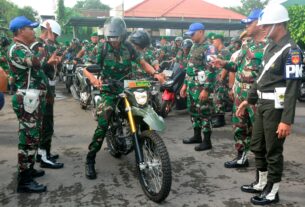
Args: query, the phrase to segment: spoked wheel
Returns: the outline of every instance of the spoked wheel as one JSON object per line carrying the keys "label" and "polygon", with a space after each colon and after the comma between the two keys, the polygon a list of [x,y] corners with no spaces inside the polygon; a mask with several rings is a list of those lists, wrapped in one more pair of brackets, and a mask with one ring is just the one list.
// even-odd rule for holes
{"label": "spoked wheel", "polygon": [[165,200],[169,194],[171,188],[171,184],[172,180],[170,159],[168,153],[167,149],[163,141],[157,133],[153,131],[144,131],[141,135],[141,140],[140,138],[142,152],[143,152],[144,163],[138,165],[137,169],[139,174],[140,183],[145,194],[153,201],[159,203]]}
{"label": "spoked wheel", "polygon": [[109,128],[106,134],[106,139],[108,150],[110,154],[111,155],[116,158],[120,158],[122,154],[117,150],[117,145],[115,141],[114,133],[112,132],[112,128]]}

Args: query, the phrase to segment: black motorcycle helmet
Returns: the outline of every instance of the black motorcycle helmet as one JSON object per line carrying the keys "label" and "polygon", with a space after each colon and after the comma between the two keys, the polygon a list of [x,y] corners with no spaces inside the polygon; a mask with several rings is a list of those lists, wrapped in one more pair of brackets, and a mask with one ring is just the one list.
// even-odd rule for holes
{"label": "black motorcycle helmet", "polygon": [[125,39],[127,31],[126,30],[126,25],[124,21],[121,17],[111,17],[107,19],[104,24],[104,34],[107,41],[122,41]]}
{"label": "black motorcycle helmet", "polygon": [[185,39],[182,44],[182,48],[185,49],[190,49],[192,47],[193,43],[191,39]]}
{"label": "black motorcycle helmet", "polygon": [[135,32],[130,35],[129,40],[129,41],[138,46],[142,49],[146,48],[147,47],[151,44],[151,40],[149,35],[146,31],[140,30],[139,30]]}
{"label": "black motorcycle helmet", "polygon": [[0,38],[0,45],[1,47],[5,47],[10,45],[10,42],[8,38],[4,36]]}

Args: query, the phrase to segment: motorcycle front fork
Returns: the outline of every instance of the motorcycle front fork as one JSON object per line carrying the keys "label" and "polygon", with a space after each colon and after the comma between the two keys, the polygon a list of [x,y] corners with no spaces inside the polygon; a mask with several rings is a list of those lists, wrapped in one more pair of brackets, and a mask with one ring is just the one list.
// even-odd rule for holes
{"label": "motorcycle front fork", "polygon": [[135,125],[135,122],[132,113],[130,104],[127,98],[128,97],[124,97],[125,106],[125,110],[127,113],[131,131],[134,138],[135,151],[137,163],[138,163],[141,170],[142,170],[146,167],[144,161],[143,157],[143,153],[140,147],[140,143],[139,142]]}

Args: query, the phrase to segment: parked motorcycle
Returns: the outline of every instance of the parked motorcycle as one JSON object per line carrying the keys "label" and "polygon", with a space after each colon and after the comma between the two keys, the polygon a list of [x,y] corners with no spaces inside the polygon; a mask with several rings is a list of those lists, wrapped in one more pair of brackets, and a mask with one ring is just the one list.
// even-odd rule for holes
{"label": "parked motorcycle", "polygon": [[167,80],[161,87],[161,91],[163,91],[162,95],[161,114],[162,117],[166,118],[175,105],[177,110],[181,110],[186,109],[186,98],[182,98],[180,95],[180,90],[183,85],[186,73],[186,72],[179,63],[173,62],[172,64],[168,66],[168,68],[163,70],[163,72],[167,78]]}
{"label": "parked motorcycle", "polygon": [[75,71],[75,66],[72,58],[68,58],[70,59],[66,59],[62,65],[61,69],[59,73],[59,77],[65,84],[67,91],[70,92],[70,88],[73,83],[73,79]]}
{"label": "parked motorcycle", "polygon": [[[147,197],[153,201],[159,203],[166,199],[171,189],[172,176],[171,173],[171,165],[169,155],[166,147],[162,139],[156,131],[162,131],[166,128],[162,117],[158,116],[151,106],[149,104],[149,92],[150,85],[149,81],[124,81],[124,90],[121,94],[117,95],[118,99],[116,106],[109,123],[109,127],[106,136],[106,140],[109,152],[113,157],[117,158],[123,155],[126,155],[135,150],[137,173],[142,188]],[[113,85],[118,84],[117,82],[106,81],[106,85]]]}

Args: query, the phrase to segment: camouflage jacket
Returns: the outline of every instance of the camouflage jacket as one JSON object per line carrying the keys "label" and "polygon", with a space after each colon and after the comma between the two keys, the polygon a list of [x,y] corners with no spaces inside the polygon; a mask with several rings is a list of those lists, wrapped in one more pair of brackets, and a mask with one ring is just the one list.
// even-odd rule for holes
{"label": "camouflage jacket", "polygon": [[229,63],[225,65],[225,69],[230,70],[228,71],[236,72],[236,78],[235,78],[238,82],[245,83],[252,83],[255,81],[262,66],[263,50],[266,44],[265,42],[256,43],[253,39],[248,39],[248,40],[244,42],[242,46],[239,54],[236,60],[236,63],[230,62]]}
{"label": "camouflage jacket", "polygon": [[95,44],[91,42],[90,43],[86,45],[81,49],[85,51],[84,57],[83,55],[84,62],[96,63],[97,59],[96,61],[98,51],[98,47],[97,44]]}
{"label": "camouflage jacket", "polygon": [[[142,55],[136,52],[136,51],[131,45],[127,46],[127,43],[123,43],[121,44],[119,49],[114,49],[111,45],[106,42],[99,44],[99,46],[97,58],[97,64],[102,64],[102,60],[103,62],[103,67],[101,70],[100,74],[102,79],[107,80],[111,79],[115,80],[119,80],[130,79],[132,76],[132,62],[139,63],[141,59],[143,59]],[[104,86],[102,90],[110,90],[109,87]],[[105,55],[104,57],[102,56]]]}
{"label": "camouflage jacket", "polygon": [[6,48],[2,48],[1,46],[0,51],[0,68],[1,66],[8,75],[10,73],[7,54],[7,50]]}
{"label": "camouflage jacket", "polygon": [[182,50],[182,48],[180,47],[178,47],[175,45],[171,47],[171,52],[170,53],[171,57],[175,58],[180,50],[181,52]]}
{"label": "camouflage jacket", "polygon": [[40,61],[30,49],[26,46],[18,42],[17,42],[10,47],[8,57],[9,55],[9,62],[12,76],[15,78],[15,84],[18,89],[25,89],[27,88],[29,72],[31,68],[31,71],[30,84],[29,88],[34,89],[46,90],[47,86],[47,80],[45,75],[42,69],[41,68],[41,63]]}
{"label": "camouflage jacket", "polygon": [[[194,43],[190,51],[188,58],[188,63],[186,69],[186,75],[185,82],[189,87],[198,86],[202,86],[206,91],[211,92],[213,91],[213,83],[215,80],[215,72],[213,68],[208,62],[209,56],[211,55],[215,55],[215,49],[214,51],[210,49],[210,46],[204,43]],[[198,80],[198,72],[201,72],[199,71],[204,71],[204,83],[200,83]]]}

